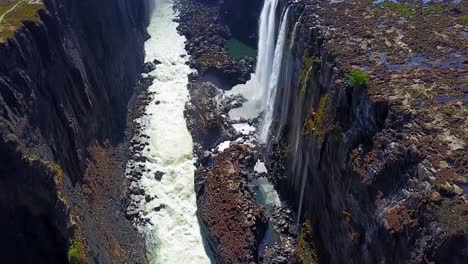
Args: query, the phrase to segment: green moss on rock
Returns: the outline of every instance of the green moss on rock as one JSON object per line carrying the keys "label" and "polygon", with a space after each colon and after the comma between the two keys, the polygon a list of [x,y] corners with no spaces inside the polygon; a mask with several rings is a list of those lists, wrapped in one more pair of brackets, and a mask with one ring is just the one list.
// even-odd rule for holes
{"label": "green moss on rock", "polygon": [[328,107],[327,109],[329,97],[328,95],[323,95],[320,99],[319,104],[316,111],[313,107],[310,108],[308,116],[303,126],[302,134],[307,135],[311,134],[315,136],[322,135],[329,129],[327,123],[328,125]]}
{"label": "green moss on rock", "polygon": [[301,259],[302,263],[307,263],[311,264],[318,263],[318,257],[317,253],[315,249],[312,245],[312,226],[308,220],[303,224],[296,247],[296,252],[299,258]]}
{"label": "green moss on rock", "polygon": [[418,5],[411,3],[396,3],[388,1],[386,1],[381,4],[381,6],[390,10],[393,14],[404,17],[409,18],[413,18],[416,16],[417,12]]}
{"label": "green moss on rock", "polygon": [[302,61],[302,68],[299,85],[300,89],[302,89],[306,82],[310,71],[311,71],[314,64],[319,64],[320,62],[320,58],[314,56],[310,56],[307,51],[303,56]]}
{"label": "green moss on rock", "polygon": [[70,264],[81,264],[86,263],[86,259],[85,248],[84,244],[82,242],[75,239],[71,239],[68,251],[68,260]]}

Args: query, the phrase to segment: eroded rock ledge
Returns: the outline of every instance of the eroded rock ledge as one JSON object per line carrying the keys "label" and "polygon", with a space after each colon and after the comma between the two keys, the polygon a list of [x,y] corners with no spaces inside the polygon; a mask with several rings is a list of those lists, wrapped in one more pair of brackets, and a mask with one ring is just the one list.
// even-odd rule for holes
{"label": "eroded rock ledge", "polygon": [[146,32],[148,8],[145,0],[129,1],[96,1],[92,0],[78,1],[44,0],[45,11],[41,9],[38,21],[25,21],[12,37],[0,44],[0,179],[0,208],[7,217],[1,219],[2,232],[0,258],[7,263],[66,263],[70,258],[83,263],[146,263],[144,241],[124,215],[128,189],[124,173],[126,155],[123,143],[128,103],[143,63],[143,44],[146,38]]}

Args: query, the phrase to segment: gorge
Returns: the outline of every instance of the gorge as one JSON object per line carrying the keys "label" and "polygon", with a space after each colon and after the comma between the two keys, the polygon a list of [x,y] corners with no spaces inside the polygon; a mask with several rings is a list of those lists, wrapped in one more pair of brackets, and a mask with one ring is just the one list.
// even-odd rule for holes
{"label": "gorge", "polygon": [[1,218],[0,259],[6,263],[378,263],[465,263],[468,259],[468,142],[467,1],[189,0],[76,0],[0,0],[0,202]]}

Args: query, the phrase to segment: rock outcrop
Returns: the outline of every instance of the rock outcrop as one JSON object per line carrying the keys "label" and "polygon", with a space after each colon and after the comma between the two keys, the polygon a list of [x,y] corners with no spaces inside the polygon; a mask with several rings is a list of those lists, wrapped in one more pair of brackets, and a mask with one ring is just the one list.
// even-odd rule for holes
{"label": "rock outcrop", "polygon": [[40,11],[40,22],[25,21],[12,38],[0,44],[0,178],[0,208],[5,216],[2,220],[1,257],[3,261],[13,263],[27,263],[31,262],[66,263],[68,247],[73,250],[68,252],[86,263],[145,263],[144,241],[124,217],[127,187],[123,173],[125,154],[119,146],[123,141],[126,124],[127,106],[137,78],[143,67],[143,44],[146,38],[148,6],[145,0],[127,1],[98,1],[90,0],[78,1],[44,0],[45,9]]}
{"label": "rock outcrop", "polygon": [[191,56],[190,66],[198,71],[200,77],[215,84],[223,89],[231,89],[235,84],[244,83],[249,79],[255,65],[255,60],[249,57],[239,58],[231,57],[228,51],[228,42],[232,35],[228,26],[220,17],[220,5],[215,1],[200,1],[178,0],[176,8],[179,12],[179,20],[180,24],[178,28],[179,32],[187,38],[186,49]]}
{"label": "rock outcrop", "polygon": [[264,211],[255,201],[255,194],[247,184],[251,181],[245,167],[253,168],[254,157],[244,145],[233,145],[215,158],[212,168],[197,171],[197,202],[200,212],[201,225],[209,240],[211,246],[214,250],[218,263],[248,263],[257,262],[258,252],[258,245],[262,238],[266,229],[266,221]]}
{"label": "rock outcrop", "polygon": [[282,194],[294,201],[301,221],[311,220],[314,240],[318,248],[320,261],[326,263],[423,263],[428,261],[438,263],[463,263],[467,258],[467,198],[458,187],[466,185],[466,159],[467,153],[466,128],[468,123],[466,97],[466,42],[460,30],[467,26],[459,11],[466,9],[466,3],[432,3],[425,6],[422,2],[373,4],[365,1],[328,2],[318,1],[298,1],[291,6],[287,50],[283,66],[290,75],[282,76],[275,109],[276,123],[271,131],[270,146],[273,151],[270,157],[270,168],[277,172],[277,184]]}

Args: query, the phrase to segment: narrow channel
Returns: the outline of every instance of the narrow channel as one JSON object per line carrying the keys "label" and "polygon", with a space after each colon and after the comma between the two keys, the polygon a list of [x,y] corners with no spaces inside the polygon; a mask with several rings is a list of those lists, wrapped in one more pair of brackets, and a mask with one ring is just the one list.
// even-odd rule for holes
{"label": "narrow channel", "polygon": [[141,133],[150,137],[146,141],[146,146],[141,155],[147,159],[139,165],[144,165],[143,176],[139,183],[146,195],[152,198],[142,202],[142,213],[149,223],[140,227],[146,238],[149,263],[183,263],[192,264],[211,263],[205,248],[196,213],[197,209],[194,188],[194,162],[192,154],[193,144],[183,113],[185,105],[189,98],[187,87],[188,81],[188,74],[192,71],[186,64],[189,57],[184,47],[185,37],[179,35],[176,28],[178,24],[174,20],[176,15],[173,9],[173,0],[157,0],[155,6],[148,30],[151,37],[145,44],[146,62],[158,60],[157,68],[148,74],[155,78],[153,85],[149,87],[149,92],[152,96],[150,103],[146,106],[145,114],[136,121],[142,126]]}

